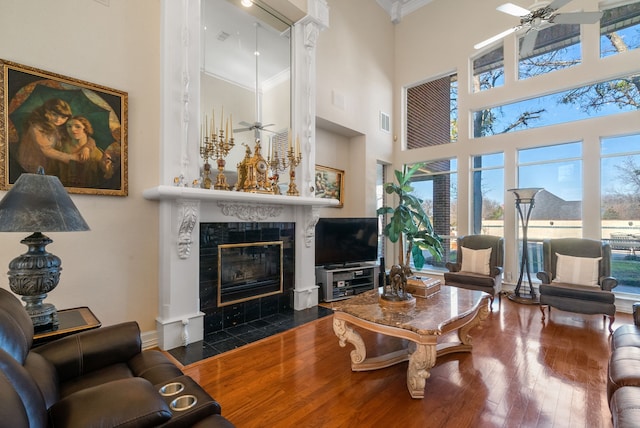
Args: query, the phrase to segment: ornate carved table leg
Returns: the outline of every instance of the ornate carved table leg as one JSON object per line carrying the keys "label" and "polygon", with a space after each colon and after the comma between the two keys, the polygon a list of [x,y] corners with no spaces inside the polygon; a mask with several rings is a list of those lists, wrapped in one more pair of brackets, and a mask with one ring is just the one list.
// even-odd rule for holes
{"label": "ornate carved table leg", "polygon": [[424,398],[426,381],[430,374],[429,370],[435,365],[436,359],[436,345],[427,345],[417,344],[415,347],[415,351],[410,355],[407,372],[407,385],[409,392],[412,397],[417,399]]}
{"label": "ornate carved table leg", "polygon": [[458,330],[458,334],[460,342],[464,345],[468,345],[470,347],[472,344],[472,338],[470,334],[469,335],[470,330],[479,325],[488,318],[489,306],[488,299],[484,299],[486,300],[480,305],[478,313],[470,322],[462,327]]}
{"label": "ornate carved table leg", "polygon": [[366,350],[364,342],[361,336],[355,331],[351,327],[347,326],[345,321],[337,318],[334,315],[333,322],[333,328],[336,335],[339,339],[339,344],[341,347],[345,347],[347,342],[352,343],[355,349],[350,352],[352,365],[352,369],[356,368],[358,364],[364,362],[366,355]]}

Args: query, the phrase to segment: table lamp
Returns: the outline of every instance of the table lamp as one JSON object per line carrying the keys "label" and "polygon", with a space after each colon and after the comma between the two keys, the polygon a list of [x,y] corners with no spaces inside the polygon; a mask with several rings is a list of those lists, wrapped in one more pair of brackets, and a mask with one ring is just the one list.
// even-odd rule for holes
{"label": "table lamp", "polygon": [[28,251],[9,262],[9,283],[11,291],[21,296],[26,304],[25,308],[30,316],[35,328],[49,326],[56,328],[58,324],[57,311],[53,304],[43,303],[48,293],[56,287],[59,281],[61,266],[61,259],[47,252],[45,247],[53,241],[40,232],[87,231],[89,227],[74,204],[58,177],[45,174],[41,168],[37,174],[23,173],[0,202],[0,232],[33,232],[20,242],[28,246]]}

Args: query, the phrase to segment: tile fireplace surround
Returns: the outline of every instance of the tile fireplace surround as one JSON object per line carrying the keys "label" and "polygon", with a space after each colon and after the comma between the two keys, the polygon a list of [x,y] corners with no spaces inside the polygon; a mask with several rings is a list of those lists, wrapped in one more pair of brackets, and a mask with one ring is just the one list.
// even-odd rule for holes
{"label": "tile fireplace surround", "polygon": [[[278,313],[290,311],[293,305],[293,277],[295,257],[295,225],[291,223],[259,222],[255,223],[243,222],[206,223],[200,222],[200,251],[200,309],[205,315],[204,335],[208,336],[215,332],[267,317]],[[229,285],[237,287],[234,296],[226,301],[221,291],[229,280],[233,281]],[[221,256],[229,245],[236,249],[233,254],[233,262]],[[271,247],[279,257],[275,260],[270,259],[268,250],[260,244],[276,244]],[[275,282],[264,274],[268,269],[272,275],[279,277]],[[259,246],[252,248],[246,244]],[[268,288],[262,292],[261,287]],[[281,284],[281,290],[276,289]]]}

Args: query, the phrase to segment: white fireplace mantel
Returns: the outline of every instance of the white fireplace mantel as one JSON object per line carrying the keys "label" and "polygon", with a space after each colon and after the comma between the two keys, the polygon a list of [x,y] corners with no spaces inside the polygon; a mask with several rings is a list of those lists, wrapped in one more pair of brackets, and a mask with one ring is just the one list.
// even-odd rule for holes
{"label": "white fireplace mantel", "polygon": [[147,189],[143,192],[143,198],[150,200],[171,200],[184,199],[206,201],[229,201],[243,203],[256,203],[274,205],[293,205],[319,207],[325,207],[338,206],[339,201],[335,199],[327,199],[321,198],[266,194],[246,192],[216,190],[199,188],[163,185],[160,185],[155,187]]}

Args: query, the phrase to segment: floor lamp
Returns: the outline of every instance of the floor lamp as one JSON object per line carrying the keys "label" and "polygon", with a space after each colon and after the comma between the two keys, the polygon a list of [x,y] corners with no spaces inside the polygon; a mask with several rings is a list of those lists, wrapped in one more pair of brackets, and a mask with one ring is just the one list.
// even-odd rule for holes
{"label": "floor lamp", "polygon": [[[514,293],[508,296],[509,299],[516,302],[526,304],[538,304],[539,300],[533,287],[529,268],[528,243],[527,230],[531,212],[534,207],[535,197],[543,188],[520,188],[518,189],[509,189],[515,196],[515,203],[522,226],[522,240],[523,244],[519,278]],[[529,294],[521,294],[520,291],[525,270],[529,284]]]}
{"label": "floor lamp", "polygon": [[0,232],[33,232],[20,242],[28,246],[28,251],[9,262],[9,283],[11,291],[21,296],[26,304],[25,308],[30,316],[35,328],[58,327],[57,310],[53,304],[43,303],[43,299],[58,285],[61,268],[61,259],[46,251],[45,247],[53,241],[41,232],[85,231],[89,228],[57,176],[44,175],[44,170],[36,174],[22,174],[0,202]]}

